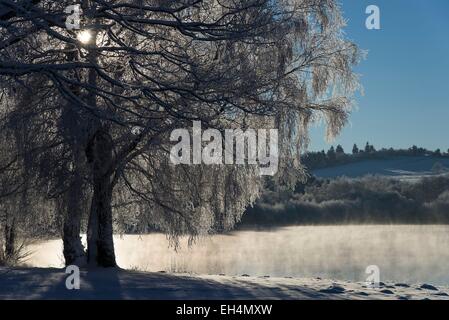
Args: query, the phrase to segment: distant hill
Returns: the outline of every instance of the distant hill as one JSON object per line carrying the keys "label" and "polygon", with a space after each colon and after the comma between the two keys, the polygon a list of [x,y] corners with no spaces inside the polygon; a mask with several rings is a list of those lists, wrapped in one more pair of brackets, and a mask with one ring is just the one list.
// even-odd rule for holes
{"label": "distant hill", "polygon": [[415,178],[424,176],[428,176],[440,174],[449,169],[449,158],[445,157],[425,156],[394,156],[383,159],[364,160],[320,169],[312,170],[313,175],[320,178],[333,178],[345,176],[353,178],[360,177],[367,175],[379,175],[404,178]]}
{"label": "distant hill", "polygon": [[327,150],[307,152],[301,156],[301,161],[308,171],[318,177],[325,178],[332,178],[344,176],[354,178],[369,175],[378,175],[392,177],[416,178],[420,176],[430,176],[443,173],[449,173],[449,149],[447,152],[437,149],[433,151],[414,145],[407,149],[403,149],[385,148],[377,149],[368,142],[362,150],[355,143],[351,153],[346,152],[341,145],[332,146]]}

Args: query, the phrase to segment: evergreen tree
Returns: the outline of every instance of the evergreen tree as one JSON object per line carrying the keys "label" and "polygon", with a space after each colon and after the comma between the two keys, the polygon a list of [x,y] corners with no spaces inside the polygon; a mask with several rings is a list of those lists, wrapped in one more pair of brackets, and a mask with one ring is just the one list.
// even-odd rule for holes
{"label": "evergreen tree", "polygon": [[330,146],[332,147],[328,150],[327,155],[328,160],[331,164],[335,162],[336,160],[336,154],[335,150],[333,146]]}
{"label": "evergreen tree", "polygon": [[365,148],[365,153],[369,153],[370,151],[370,146],[369,142],[367,142]]}
{"label": "evergreen tree", "polygon": [[340,155],[344,154],[344,150],[342,146],[340,145],[338,145],[336,149],[336,153],[339,155]]}

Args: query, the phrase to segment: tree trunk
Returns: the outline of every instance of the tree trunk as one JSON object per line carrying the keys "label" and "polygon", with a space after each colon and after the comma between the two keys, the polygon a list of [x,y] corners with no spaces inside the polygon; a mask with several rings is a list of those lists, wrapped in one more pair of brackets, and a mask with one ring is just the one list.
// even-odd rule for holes
{"label": "tree trunk", "polygon": [[14,259],[15,251],[16,228],[15,223],[15,219],[13,216],[11,223],[6,222],[5,229],[5,257],[7,261],[11,261]]}
{"label": "tree trunk", "polygon": [[86,264],[86,255],[82,244],[80,235],[81,229],[81,220],[83,207],[82,203],[83,199],[81,195],[83,194],[81,179],[76,179],[72,184],[64,197],[64,205],[66,209],[63,231],[63,252],[66,265],[74,265],[81,266]]}
{"label": "tree trunk", "polygon": [[116,267],[113,239],[112,210],[111,206],[112,194],[111,186],[108,178],[95,182],[94,191],[92,202],[88,230],[88,258],[89,264],[96,264],[103,267]]}
{"label": "tree trunk", "polygon": [[92,265],[96,264],[103,267],[116,267],[116,263],[113,239],[112,209],[111,205],[112,199],[111,167],[112,163],[112,147],[111,138],[105,128],[101,128],[95,133],[86,150],[86,155],[91,166],[94,189],[88,227],[88,263]]}
{"label": "tree trunk", "polygon": [[0,239],[0,267],[5,261],[5,257],[4,246],[3,242],[4,240],[2,236]]}
{"label": "tree trunk", "polygon": [[[82,214],[86,207],[84,204],[85,198],[85,192],[83,182],[83,177],[85,166],[82,146],[85,142],[83,134],[84,123],[77,105],[69,102],[63,110],[61,117],[61,128],[62,134],[71,147],[73,170],[74,174],[67,191],[64,195],[60,207],[64,214],[63,239],[63,252],[66,265],[74,265],[81,266],[86,264],[86,253],[82,244],[80,235]],[[67,45],[66,49],[67,51],[66,55],[68,61],[79,61],[79,53],[75,45]],[[72,93],[77,96],[81,96],[81,88],[77,85],[72,85],[68,87]],[[68,76],[72,79],[77,79],[77,70],[70,71]]]}

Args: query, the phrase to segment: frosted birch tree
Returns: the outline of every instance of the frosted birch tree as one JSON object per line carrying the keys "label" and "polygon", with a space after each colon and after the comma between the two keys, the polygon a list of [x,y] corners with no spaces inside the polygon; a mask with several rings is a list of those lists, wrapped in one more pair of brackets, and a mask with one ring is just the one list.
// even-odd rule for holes
{"label": "frosted birch tree", "polygon": [[113,225],[146,221],[169,233],[175,241],[179,235],[188,234],[194,237],[220,229],[227,230],[238,222],[246,207],[254,202],[259,193],[260,179],[253,166],[172,165],[169,161],[170,133],[174,128],[190,128],[193,121],[201,121],[204,128],[214,128],[222,131],[227,128],[279,128],[280,168],[276,178],[279,183],[288,185],[304,175],[298,158],[307,145],[309,123],[323,119],[327,124],[329,137],[337,134],[347,121],[353,93],[358,87],[358,79],[351,69],[361,56],[357,46],[346,39],[342,31],[345,23],[335,0],[189,0],[173,1],[151,0],[84,0],[80,2],[83,11],[80,30],[67,30],[65,10],[73,1],[25,0],[21,1],[1,0],[0,5],[0,83],[3,91],[20,89],[26,91],[6,116],[4,121],[21,118],[31,133],[28,143],[41,145],[28,164],[37,182],[62,197],[65,207],[64,250],[67,263],[81,263],[84,253],[79,237],[81,219],[87,206],[88,232],[87,262],[106,267],[116,266],[113,242]]}

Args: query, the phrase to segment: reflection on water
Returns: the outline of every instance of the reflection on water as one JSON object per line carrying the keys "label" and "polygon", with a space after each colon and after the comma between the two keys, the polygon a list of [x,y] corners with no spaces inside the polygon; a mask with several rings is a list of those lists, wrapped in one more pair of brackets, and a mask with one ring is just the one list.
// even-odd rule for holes
{"label": "reflection on water", "polygon": [[[117,259],[121,267],[152,271],[189,272],[200,274],[257,275],[304,277],[318,277],[362,281],[366,280],[365,270],[368,265],[377,265],[380,269],[381,281],[390,281],[414,283],[426,282],[441,285],[449,285],[449,226],[302,226],[284,228],[271,231],[240,231],[225,235],[217,235],[198,240],[190,249],[183,238],[181,249],[176,252],[170,247],[165,236],[160,234],[117,236],[115,240]],[[34,266],[45,267],[51,266],[56,267],[62,266],[62,242],[57,240],[46,242],[31,248],[34,253],[27,263]]]}

